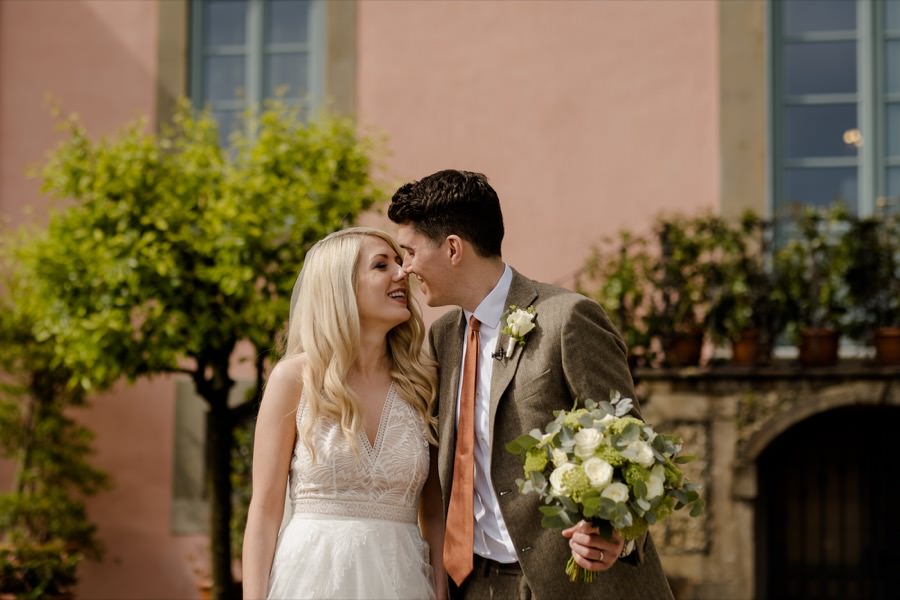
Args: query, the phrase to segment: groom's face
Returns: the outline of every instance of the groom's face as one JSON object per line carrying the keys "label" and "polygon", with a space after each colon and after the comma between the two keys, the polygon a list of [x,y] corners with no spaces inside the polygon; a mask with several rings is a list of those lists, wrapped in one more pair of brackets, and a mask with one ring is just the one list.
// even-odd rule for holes
{"label": "groom's face", "polygon": [[415,230],[414,226],[410,224],[399,225],[397,236],[398,243],[405,252],[403,260],[403,269],[406,274],[412,276],[417,283],[425,302],[429,306],[444,306],[456,303],[452,292],[454,288],[450,271],[450,261],[445,242],[439,245],[427,237]]}

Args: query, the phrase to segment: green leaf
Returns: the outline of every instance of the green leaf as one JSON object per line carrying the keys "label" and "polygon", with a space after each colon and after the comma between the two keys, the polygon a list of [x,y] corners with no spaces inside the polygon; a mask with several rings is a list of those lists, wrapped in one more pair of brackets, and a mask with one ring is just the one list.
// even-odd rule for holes
{"label": "green leaf", "polygon": [[536,445],[540,440],[533,437],[529,434],[525,434],[507,443],[505,447],[508,452],[515,455],[522,455],[526,454],[528,450]]}

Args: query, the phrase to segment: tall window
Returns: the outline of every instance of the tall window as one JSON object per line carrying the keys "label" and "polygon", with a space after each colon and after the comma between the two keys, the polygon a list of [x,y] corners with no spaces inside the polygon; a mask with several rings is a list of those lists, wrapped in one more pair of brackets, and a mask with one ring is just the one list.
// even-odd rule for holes
{"label": "tall window", "polygon": [[772,162],[774,214],[777,218],[787,216],[793,206],[844,203],[854,214],[869,215],[890,199],[897,205],[900,194],[900,0],[777,0],[770,3],[772,29],[773,111]]}
{"label": "tall window", "polygon": [[217,119],[224,143],[243,110],[279,93],[287,100],[308,108],[321,102],[323,83],[322,67],[324,19],[323,0],[193,0],[191,6],[191,96],[195,105],[210,108]]}
{"label": "tall window", "polygon": [[[887,195],[895,199],[900,197],[900,0],[889,0],[883,6],[883,30],[884,62],[885,84],[881,99],[881,110],[885,116],[884,120],[886,124],[885,177],[884,188]],[[895,200],[895,208],[900,210]]]}

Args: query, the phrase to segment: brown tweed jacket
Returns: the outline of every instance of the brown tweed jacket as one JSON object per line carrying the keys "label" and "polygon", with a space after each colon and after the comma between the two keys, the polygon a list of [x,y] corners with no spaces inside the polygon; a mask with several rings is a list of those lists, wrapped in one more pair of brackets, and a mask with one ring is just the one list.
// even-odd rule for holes
{"label": "brown tweed jacket", "polygon": [[[576,293],[527,279],[515,271],[506,305],[535,306],[535,328],[527,335],[524,346],[517,346],[511,358],[495,360],[492,373],[489,423],[491,428],[491,479],[524,574],[535,599],[580,598],[668,600],[673,598],[650,535],[638,540],[636,553],[619,561],[590,584],[569,582],[564,570],[571,550],[559,530],[542,529],[538,494],[519,494],[514,480],[523,476],[521,458],[505,451],[506,443],[535,428],[542,428],[552,419],[553,410],[572,408],[575,399],[608,399],[611,388],[634,399],[633,385],[627,365],[625,344],[598,304]],[[439,318],[431,327],[429,338],[432,350],[439,364],[439,426],[440,430],[439,467],[445,510],[449,502],[455,443],[456,403],[465,330],[463,311],[458,308]],[[497,349],[504,349],[508,340],[501,332]]]}

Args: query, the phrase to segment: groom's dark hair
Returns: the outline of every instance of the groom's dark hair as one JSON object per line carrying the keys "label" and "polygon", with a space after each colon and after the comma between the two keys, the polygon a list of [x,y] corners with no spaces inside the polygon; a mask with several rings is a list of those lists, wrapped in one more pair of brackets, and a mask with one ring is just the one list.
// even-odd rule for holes
{"label": "groom's dark hair", "polygon": [[394,194],[387,214],[394,223],[412,225],[414,229],[436,243],[440,243],[449,235],[455,234],[471,243],[478,254],[484,257],[500,257],[504,232],[503,219],[498,196],[488,182],[487,177],[481,173],[455,170],[443,170],[402,186]]}

